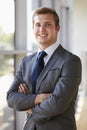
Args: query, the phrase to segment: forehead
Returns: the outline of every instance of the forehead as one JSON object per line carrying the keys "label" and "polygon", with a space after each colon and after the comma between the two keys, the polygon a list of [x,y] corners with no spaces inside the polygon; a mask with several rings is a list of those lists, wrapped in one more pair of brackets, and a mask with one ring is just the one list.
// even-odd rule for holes
{"label": "forehead", "polygon": [[35,15],[34,18],[34,23],[43,22],[54,22],[54,16],[51,14],[38,14],[40,15]]}

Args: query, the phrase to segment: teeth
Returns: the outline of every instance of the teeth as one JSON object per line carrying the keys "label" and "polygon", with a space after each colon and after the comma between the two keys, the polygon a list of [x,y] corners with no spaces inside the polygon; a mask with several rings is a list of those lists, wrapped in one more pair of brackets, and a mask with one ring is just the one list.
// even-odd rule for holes
{"label": "teeth", "polygon": [[41,37],[45,37],[47,35],[40,35]]}

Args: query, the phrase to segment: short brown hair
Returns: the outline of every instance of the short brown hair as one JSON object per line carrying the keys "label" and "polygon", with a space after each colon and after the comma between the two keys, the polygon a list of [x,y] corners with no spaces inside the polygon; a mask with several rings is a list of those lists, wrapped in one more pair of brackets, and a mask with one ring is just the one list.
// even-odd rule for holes
{"label": "short brown hair", "polygon": [[37,8],[34,12],[32,18],[32,22],[34,25],[34,18],[36,15],[45,14],[49,14],[47,13],[53,14],[56,27],[57,26],[59,26],[59,17],[57,13],[54,9],[46,7],[40,7],[42,8]]}

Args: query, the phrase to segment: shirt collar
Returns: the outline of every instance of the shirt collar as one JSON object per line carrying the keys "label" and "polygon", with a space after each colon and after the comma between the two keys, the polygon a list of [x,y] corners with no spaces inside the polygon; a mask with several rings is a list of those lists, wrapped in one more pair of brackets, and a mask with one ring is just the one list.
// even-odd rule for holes
{"label": "shirt collar", "polygon": [[[56,41],[56,42],[44,50],[47,54],[50,58],[51,56],[58,46],[59,46],[58,41]],[[38,52],[38,54],[41,50],[42,51],[39,47]]]}

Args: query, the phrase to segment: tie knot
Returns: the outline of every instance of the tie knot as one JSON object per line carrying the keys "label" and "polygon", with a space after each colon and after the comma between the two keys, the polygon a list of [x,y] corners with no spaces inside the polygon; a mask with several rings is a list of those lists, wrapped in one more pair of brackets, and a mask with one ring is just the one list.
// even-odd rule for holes
{"label": "tie knot", "polygon": [[42,58],[46,56],[48,54],[44,51],[42,51],[39,53],[39,57],[37,58]]}

